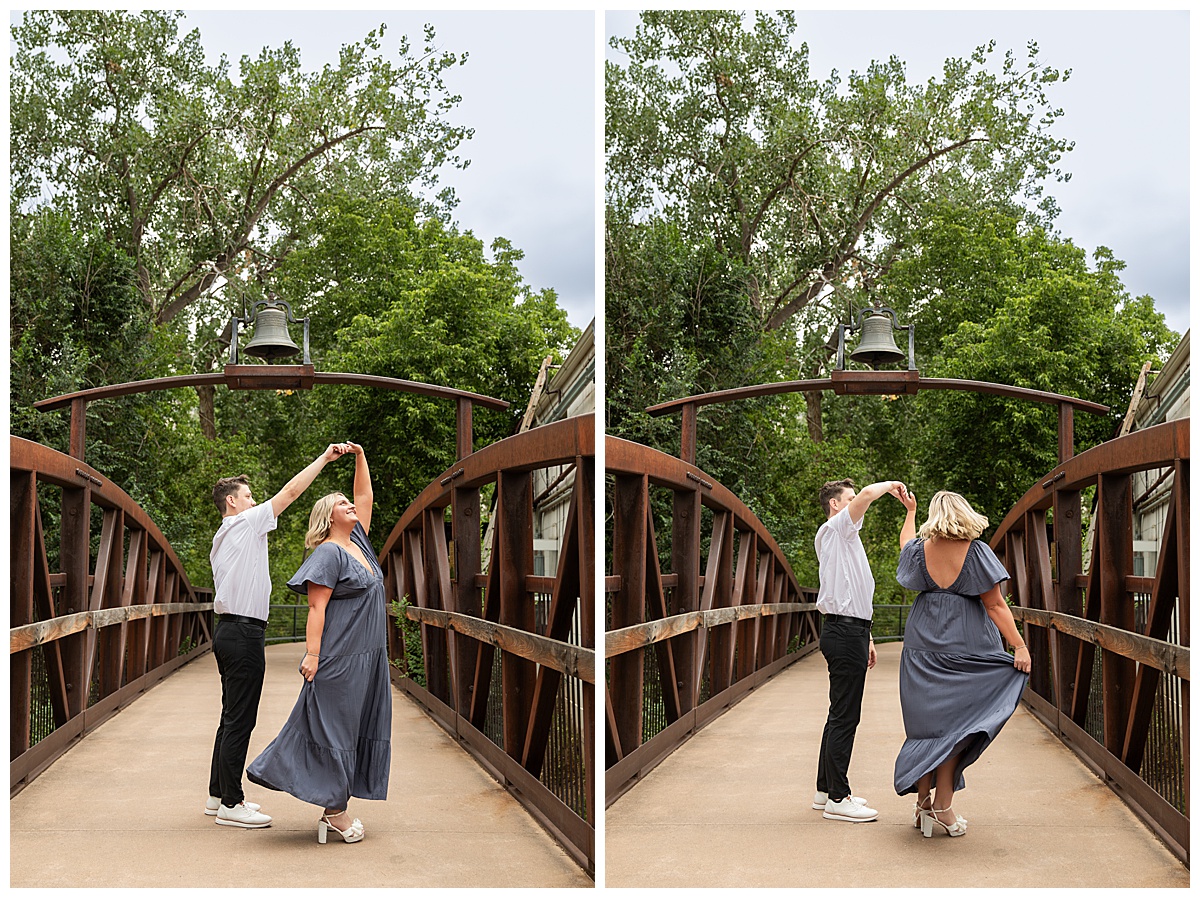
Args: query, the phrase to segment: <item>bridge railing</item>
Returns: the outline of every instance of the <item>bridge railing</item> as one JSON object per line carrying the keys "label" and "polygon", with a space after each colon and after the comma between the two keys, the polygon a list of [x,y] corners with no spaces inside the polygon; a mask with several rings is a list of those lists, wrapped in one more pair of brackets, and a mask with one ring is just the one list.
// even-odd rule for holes
{"label": "bridge railing", "polygon": [[[1062,463],[1024,495],[999,526],[990,543],[1009,571],[1015,618],[1022,622],[1033,660],[1033,674],[1024,699],[1038,717],[1116,790],[1181,859],[1188,860],[1190,789],[1190,583],[1189,419],[1151,427],[1100,445]],[[1135,509],[1154,496],[1161,507],[1164,489],[1166,507],[1156,545],[1149,533],[1135,533]],[[1086,574],[1081,491],[1095,486],[1094,532]],[[1155,569],[1135,576],[1135,545],[1158,548]]]}
{"label": "bridge railing", "polygon": [[[758,685],[816,648],[820,623],[815,607],[816,590],[800,587],[781,549],[755,515],[734,494],[693,465],[640,444],[607,436],[605,454],[611,536],[610,573],[606,578],[606,801],[611,803],[684,741]],[[670,534],[656,533],[655,518],[670,515]],[[706,554],[701,536],[709,535]]]}
{"label": "bridge railing", "polygon": [[80,460],[33,442],[10,436],[10,791],[18,791],[81,738],[183,663],[211,648],[212,616],[211,592],[193,588],[163,534],[131,497]]}
{"label": "bridge railing", "polygon": [[[487,769],[502,782],[589,872],[595,870],[594,743],[595,675],[594,415],[585,415],[538,427],[465,456],[427,487],[397,522],[379,553],[389,596],[408,620],[419,624],[420,658],[407,658],[402,628],[393,626],[389,639],[397,684],[408,692]],[[535,545],[544,535],[535,531],[536,511],[547,494],[565,493],[572,478],[553,571],[537,571]],[[491,495],[493,506],[486,570],[481,493]],[[535,482],[547,482],[542,496],[534,497]]]}

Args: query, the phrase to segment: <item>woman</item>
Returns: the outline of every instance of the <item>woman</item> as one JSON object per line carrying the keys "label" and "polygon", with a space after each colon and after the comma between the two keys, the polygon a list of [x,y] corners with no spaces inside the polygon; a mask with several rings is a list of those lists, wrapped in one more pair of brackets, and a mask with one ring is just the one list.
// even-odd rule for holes
{"label": "woman", "polygon": [[391,694],[388,669],[384,581],[368,536],[373,497],[367,460],[361,446],[347,444],[356,456],[353,504],[342,493],[332,493],[315,502],[305,544],[314,549],[287,585],[308,598],[306,653],[299,668],[304,680],[297,702],[281,732],[247,770],[248,779],[262,786],[284,792],[324,808],[318,826],[318,842],[324,844],[331,829],[346,842],[359,842],[366,833],[361,822],[347,813],[349,796],[380,800],[386,799],[390,765]]}
{"label": "woman", "polygon": [[[961,495],[947,491],[938,492],[930,502],[928,519],[917,534],[915,526],[916,497],[905,489],[901,499],[908,512],[900,535],[901,551],[896,578],[903,587],[919,591],[907,623],[901,661],[900,692],[906,740],[896,761],[894,783],[897,794],[917,793],[914,822],[928,839],[937,827],[950,836],[964,836],[968,823],[951,809],[954,792],[964,788],[963,770],[980,756],[1015,710],[1031,670],[1030,655],[998,585],[1009,576],[987,544],[976,539],[989,524]],[[1000,636],[1016,649],[1013,657],[1005,652]]]}

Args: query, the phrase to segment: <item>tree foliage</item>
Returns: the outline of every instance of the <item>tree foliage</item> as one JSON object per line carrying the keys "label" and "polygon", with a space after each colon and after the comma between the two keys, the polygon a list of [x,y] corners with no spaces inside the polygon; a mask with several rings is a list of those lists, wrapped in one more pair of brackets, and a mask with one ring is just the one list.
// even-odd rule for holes
{"label": "tree foliage", "polygon": [[[37,413],[34,401],[87,388],[214,368],[226,360],[219,333],[239,306],[273,292],[311,319],[311,351],[318,370],[376,374],[455,387],[507,399],[509,413],[475,410],[475,445],[509,436],[525,407],[542,358],[565,355],[576,336],[552,290],[531,290],[519,274],[520,250],[498,236],[489,247],[450,223],[453,195],[420,199],[442,164],[464,164],[453,153],[471,131],[446,121],[458,97],[444,95],[441,74],[466,58],[434,49],[432,29],[425,29],[422,51],[402,39],[398,56],[383,53],[380,30],[342,49],[338,63],[309,73],[291,43],[242,59],[235,79],[226,60],[206,66],[198,33],[180,34],[178,12],[30,11],[14,29],[13,61],[10,384],[11,432],[66,451],[69,412]],[[170,390],[89,403],[87,414],[87,461],[128,492],[160,526],[197,586],[211,583],[207,552],[220,517],[209,496],[218,477],[245,473],[259,502],[271,496],[332,441],[351,439],[367,447],[374,477],[380,540],[419,491],[454,460],[455,404],[382,390],[323,386],[311,391]],[[328,491],[351,489],[353,466],[331,464],[282,520],[273,544],[275,572],[297,567],[312,500]],[[294,598],[276,577],[275,602]],[[217,271],[224,273],[224,288],[211,290]]]}
{"label": "tree foliage", "polygon": [[[180,34],[181,11],[38,10],[25,13],[21,24],[12,28],[14,50],[11,67],[12,195],[21,208],[46,204],[69,214],[76,226],[97,230],[135,262],[139,289],[160,323],[169,321],[198,299],[220,275],[240,265],[266,275],[295,247],[312,237],[309,221],[315,198],[327,193],[377,191],[379,195],[410,196],[414,184],[433,185],[438,166],[463,164],[454,150],[471,132],[446,120],[458,98],[446,94],[441,75],[466,59],[435,49],[433,27],[427,27],[419,51],[403,37],[397,57],[389,59],[382,49],[383,27],[341,50],[338,62],[313,73],[303,69],[298,49],[289,42],[241,59],[236,78],[224,55],[216,66],[207,66],[198,30]],[[453,198],[444,192],[439,210],[446,212]]]}
{"label": "tree foliage", "polygon": [[[1070,145],[1049,132],[1063,112],[1049,105],[1048,92],[1064,75],[1042,64],[1032,43],[1022,61],[987,44],[966,60],[948,59],[939,78],[911,86],[899,59],[871,64],[865,73],[819,81],[809,75],[806,46],[792,47],[796,23],[791,13],[757,13],[752,20],[728,11],[645,11],[636,35],[612,41],[629,61],[607,64],[606,313],[608,428],[612,432],[674,454],[679,452],[679,418],[650,418],[646,406],[697,393],[818,376],[831,366],[830,334],[858,308],[886,304],[914,328],[921,375],[989,381],[1075,396],[1110,406],[1108,416],[1075,415],[1076,452],[1113,437],[1143,362],[1166,357],[1177,341],[1148,297],[1131,298],[1119,279],[1122,263],[1103,247],[1092,258],[1051,229],[1056,202],[1044,191]],[[1028,488],[1057,462],[1056,408],[972,393],[925,391],[914,397],[792,395],[703,407],[697,419],[697,464],[745,500],[776,537],[803,583],[817,582],[811,540],[823,518],[815,496],[825,480],[851,476],[858,484],[902,478],[925,500],[944,487],[962,492],[996,523]],[[886,498],[874,505],[862,532],[877,575],[877,601],[898,601],[904,594],[884,572],[894,570],[902,508]],[[669,503],[659,503],[659,532],[668,527]]]}
{"label": "tree foliage", "polygon": [[919,86],[908,83],[903,62],[893,57],[843,79],[836,72],[823,82],[810,75],[807,45],[792,46],[797,24],[793,12],[757,12],[752,22],[731,11],[646,10],[634,36],[613,38],[611,45],[627,54],[628,64],[606,63],[607,203],[621,219],[655,214],[675,223],[688,240],[714,240],[717,250],[745,266],[749,299],[766,329],[777,329],[846,278],[853,261],[864,278],[876,279],[913,247],[912,233],[939,201],[992,204],[1019,195],[1040,200],[1044,218],[1053,217],[1053,200],[1041,194],[1046,177],[1064,177],[1057,164],[1071,145],[1049,133],[1062,111],[1050,106],[1046,88],[1068,76],[1040,62],[1036,44],[1030,43],[1023,61],[1010,51],[997,63],[994,43],[981,47],[968,59],[947,59],[941,76]]}

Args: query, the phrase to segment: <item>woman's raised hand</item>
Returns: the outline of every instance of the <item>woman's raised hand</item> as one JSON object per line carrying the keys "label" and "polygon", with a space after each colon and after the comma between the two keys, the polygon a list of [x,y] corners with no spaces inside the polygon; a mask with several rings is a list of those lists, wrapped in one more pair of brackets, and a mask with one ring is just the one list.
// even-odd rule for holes
{"label": "woman's raised hand", "polygon": [[916,499],[915,494],[910,491],[906,486],[902,484],[900,493],[898,497],[907,510],[911,511],[915,511],[916,507]]}

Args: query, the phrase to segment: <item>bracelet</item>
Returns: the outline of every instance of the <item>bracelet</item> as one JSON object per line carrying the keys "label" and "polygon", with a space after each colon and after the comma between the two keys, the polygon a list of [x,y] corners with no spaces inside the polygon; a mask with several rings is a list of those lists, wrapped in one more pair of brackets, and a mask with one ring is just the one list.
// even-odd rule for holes
{"label": "bracelet", "polygon": [[306,652],[306,656],[311,656],[319,659],[320,656],[316,653]]}
{"label": "bracelet", "polygon": [[1018,646],[1014,646],[1014,651],[1022,649],[1028,649],[1027,644],[1023,644]]}

